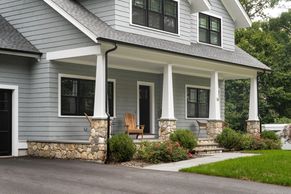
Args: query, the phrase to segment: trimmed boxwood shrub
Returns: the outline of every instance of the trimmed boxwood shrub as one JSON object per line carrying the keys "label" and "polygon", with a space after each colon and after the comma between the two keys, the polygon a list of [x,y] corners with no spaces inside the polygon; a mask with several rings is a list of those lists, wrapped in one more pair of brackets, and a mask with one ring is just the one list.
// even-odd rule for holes
{"label": "trimmed boxwood shrub", "polygon": [[172,142],[177,142],[183,147],[191,151],[192,150],[197,146],[197,139],[193,132],[189,130],[185,129],[177,129],[175,132],[170,135],[170,140],[174,141]]}
{"label": "trimmed boxwood shrub", "polygon": [[133,157],[136,151],[136,147],[132,140],[128,135],[124,134],[116,134],[118,135],[114,135],[110,140],[109,138],[109,157],[110,161],[115,162],[123,162],[130,161]]}
{"label": "trimmed boxwood shrub", "polygon": [[163,142],[145,142],[141,144],[137,152],[137,159],[139,159],[149,163],[155,163],[153,164],[164,162],[174,162],[184,160],[188,158],[187,151],[186,149],[182,147],[179,143],[170,141],[167,141]]}

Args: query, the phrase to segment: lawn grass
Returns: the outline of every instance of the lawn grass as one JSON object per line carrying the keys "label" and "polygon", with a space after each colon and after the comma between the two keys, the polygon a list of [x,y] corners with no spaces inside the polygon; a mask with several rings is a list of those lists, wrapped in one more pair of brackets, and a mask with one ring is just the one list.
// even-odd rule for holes
{"label": "lawn grass", "polygon": [[196,173],[210,175],[218,176],[248,180],[265,183],[281,185],[286,186],[291,186],[291,151],[273,150],[268,151],[252,151],[252,153],[259,153],[260,155],[249,157],[240,158],[228,160],[220,162],[208,164],[189,168],[179,170],[185,172]]}

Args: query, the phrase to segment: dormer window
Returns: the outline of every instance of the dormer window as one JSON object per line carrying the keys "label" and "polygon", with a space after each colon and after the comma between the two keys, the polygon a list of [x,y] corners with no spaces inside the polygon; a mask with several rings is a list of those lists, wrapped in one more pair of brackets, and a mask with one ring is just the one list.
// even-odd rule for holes
{"label": "dormer window", "polygon": [[177,1],[173,0],[131,0],[133,1],[132,6],[132,23],[135,24],[144,26],[173,33],[178,33],[178,5]]}
{"label": "dormer window", "polygon": [[221,46],[221,19],[215,17],[200,13],[199,16],[199,42],[206,43],[214,45]]}

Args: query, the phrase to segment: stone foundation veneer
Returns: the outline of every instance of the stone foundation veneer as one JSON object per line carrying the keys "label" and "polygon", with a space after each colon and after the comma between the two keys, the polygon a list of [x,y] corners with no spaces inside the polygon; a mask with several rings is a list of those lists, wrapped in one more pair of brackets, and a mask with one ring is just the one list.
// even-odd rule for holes
{"label": "stone foundation veneer", "polygon": [[216,136],[222,133],[224,125],[224,121],[218,120],[208,120],[207,127],[207,133],[208,137],[216,139],[214,138],[218,137]]}
{"label": "stone foundation veneer", "polygon": [[260,121],[254,120],[248,120],[246,121],[247,125],[247,133],[248,133],[255,136],[260,136]]}
{"label": "stone foundation veneer", "polygon": [[91,126],[91,131],[90,136],[88,142],[74,141],[44,141],[46,140],[40,141],[28,141],[28,155],[32,156],[41,157],[51,158],[68,159],[74,159],[93,160],[100,163],[104,163],[106,159],[107,147],[106,140],[107,142],[107,120],[99,119],[92,119]]}
{"label": "stone foundation veneer", "polygon": [[159,134],[160,136],[159,137],[162,141],[169,140],[170,136],[170,134],[174,132],[176,129],[176,120],[165,120],[161,119],[160,121],[159,119],[159,128],[160,134]]}

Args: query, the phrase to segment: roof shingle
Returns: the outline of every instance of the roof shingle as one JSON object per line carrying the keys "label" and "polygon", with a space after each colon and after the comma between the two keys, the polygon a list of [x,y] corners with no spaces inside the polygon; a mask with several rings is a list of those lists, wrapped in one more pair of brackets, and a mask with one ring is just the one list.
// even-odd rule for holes
{"label": "roof shingle", "polygon": [[34,53],[36,54],[40,54],[40,52],[19,32],[10,24],[7,22],[5,18],[0,15],[0,49],[7,49],[17,51]]}
{"label": "roof shingle", "polygon": [[236,47],[234,51],[230,51],[219,48],[214,47],[201,44],[194,43],[190,45],[160,39],[142,35],[120,31],[114,29],[108,25],[95,15],[89,11],[79,3],[73,0],[51,0],[56,3],[56,4],[93,33],[99,38],[103,38],[126,43],[143,46],[156,49],[159,49],[172,52],[189,55],[194,57],[198,57],[230,63],[243,66],[265,70],[270,70],[270,68],[238,47]]}

